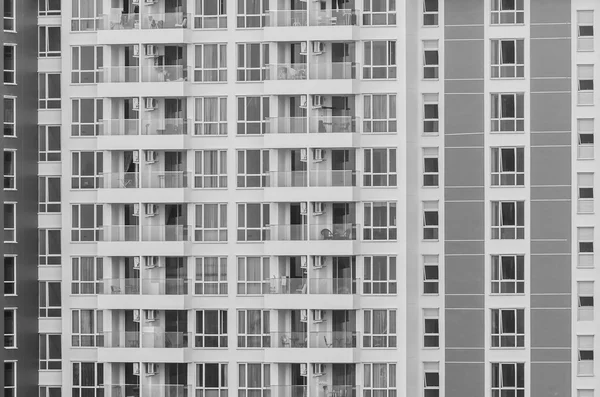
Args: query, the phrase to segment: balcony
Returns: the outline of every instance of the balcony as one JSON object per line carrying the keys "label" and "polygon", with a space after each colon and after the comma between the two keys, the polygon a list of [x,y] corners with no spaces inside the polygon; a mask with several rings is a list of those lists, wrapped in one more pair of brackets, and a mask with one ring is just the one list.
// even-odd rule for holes
{"label": "balcony", "polygon": [[307,64],[303,63],[281,63],[277,64],[267,64],[267,74],[266,79],[269,80],[281,81],[294,80],[299,81],[306,80],[308,76],[307,69]]}
{"label": "balcony", "polygon": [[140,344],[141,340],[139,331],[111,331],[102,333],[104,342],[103,348],[139,348],[142,346]]}
{"label": "balcony", "polygon": [[348,79],[357,79],[357,71],[360,70],[360,65],[355,62],[316,62],[310,64],[309,75],[310,79],[325,80]]}
{"label": "balcony", "polygon": [[185,42],[185,32],[189,31],[190,23],[190,15],[183,12],[151,13],[144,12],[148,9],[140,6],[142,13],[123,13],[122,9],[118,8],[111,9],[109,15],[101,15],[98,26],[98,44],[118,44],[123,42],[123,30],[127,30],[127,40],[134,43],[143,42],[161,43],[178,42]]}
{"label": "balcony", "polygon": [[[329,148],[352,147],[357,146],[359,143],[361,128],[361,122],[360,118],[353,116],[314,115],[309,117],[272,117],[267,119],[267,128],[264,137],[264,143],[266,147],[277,148],[304,148],[308,147],[319,148]],[[311,134],[306,135],[307,132]]]}
{"label": "balcony", "polygon": [[357,286],[360,280],[348,278],[309,278],[309,293],[312,294],[344,295],[350,295],[357,294]]}
{"label": "balcony", "polygon": [[[188,397],[192,396],[192,385],[186,385],[157,384],[147,385],[131,384],[107,385],[103,386],[103,397],[140,397],[140,389],[144,397]],[[90,390],[94,390],[92,387]]]}
{"label": "balcony", "polygon": [[144,14],[144,18],[142,18],[141,29],[185,29],[189,28],[189,14],[180,12],[173,12],[171,13],[162,13]]}
{"label": "balcony", "polygon": [[104,279],[102,283],[104,288],[101,290],[101,294],[112,295],[136,295],[140,294],[140,278],[113,278],[109,279]]}
{"label": "balcony", "polygon": [[327,10],[312,10],[309,21],[310,26],[357,26],[359,20],[358,15],[358,11],[353,9],[331,9]]}
{"label": "balcony", "polygon": [[189,126],[193,125],[193,123],[190,119],[180,118],[160,118],[162,119],[143,120],[142,123],[143,127],[142,132],[143,135],[189,135]]}
{"label": "balcony", "polygon": [[306,385],[277,385],[269,387],[269,397],[307,397],[308,393]]}
{"label": "balcony", "polygon": [[[271,10],[266,18],[265,31],[265,41],[289,41],[293,39],[297,39],[300,35],[309,41],[314,40],[322,40],[323,37],[329,37],[332,39],[345,39],[350,40],[354,39],[354,34],[353,27],[358,26],[359,22],[358,11],[353,9],[341,9],[311,10],[310,13],[306,10],[289,10],[281,9],[279,10]],[[325,31],[320,29],[328,29]]]}
{"label": "balcony", "polygon": [[100,81],[98,85],[98,96],[114,98],[138,96],[147,97],[186,97],[185,86],[190,78],[189,67],[182,65],[133,66],[127,66],[117,65],[115,66],[108,66],[101,69]]}
{"label": "balcony", "polygon": [[191,234],[187,231],[193,230],[191,226],[185,225],[159,225],[155,226],[142,226],[142,241],[176,241],[180,242],[185,241],[190,241]]}
{"label": "balcony", "polygon": [[266,19],[266,27],[291,27],[308,26],[308,14],[307,10],[275,10],[270,12]]}
{"label": "balcony", "polygon": [[140,135],[140,119],[106,119],[102,121],[102,128],[100,132],[100,136],[123,136]]}
{"label": "balcony", "polygon": [[357,348],[360,340],[359,333],[352,331],[326,331],[304,332],[271,332],[271,348],[316,348],[320,349],[325,348]]}
{"label": "balcony", "polygon": [[135,172],[114,172],[112,173],[102,173],[102,183],[100,187],[104,189],[135,189],[140,187],[139,173]]}
{"label": "balcony", "polygon": [[140,66],[106,66],[101,68],[100,83],[135,83],[140,81]]}
{"label": "balcony", "polygon": [[180,189],[189,187],[189,183],[190,173],[183,171],[162,171],[158,172],[145,173],[142,178],[142,188],[165,189]]}
{"label": "balcony", "polygon": [[176,348],[178,349],[190,347],[190,333],[184,332],[155,332],[142,332],[142,348]]}
{"label": "balcony", "polygon": [[[152,119],[104,119],[98,140],[98,150],[139,150],[140,146],[145,149],[158,150],[180,150],[189,146],[188,142],[189,136],[189,129],[194,125],[191,120],[184,118],[156,118]],[[148,134],[156,138],[150,140],[145,138]]]}
{"label": "balcony", "polygon": [[302,134],[307,133],[308,129],[308,117],[272,117],[267,119],[267,125],[266,134]]}
{"label": "balcony", "polygon": [[162,66],[150,66],[142,67],[142,81],[155,83],[158,82],[168,82],[187,81],[189,74],[189,67],[181,65],[164,65]]}
{"label": "balcony", "polygon": [[[188,225],[108,225],[103,227],[103,235],[98,245],[98,255],[103,256],[126,256],[137,255],[160,256],[179,256],[186,255],[186,245],[190,240],[191,234],[187,231],[192,230]],[[137,242],[133,246],[131,242]],[[160,241],[163,244],[155,244]]]}
{"label": "balcony", "polygon": [[100,294],[111,295],[187,295],[189,292],[190,279],[184,278],[145,278],[141,279],[141,284],[142,288],[140,290],[140,278],[112,278],[103,280],[103,288]]}
{"label": "balcony", "polygon": [[349,116],[318,116],[310,118],[310,126],[309,133],[332,133],[336,134],[351,133],[359,133],[361,124],[359,117]]}
{"label": "balcony", "polygon": [[287,224],[275,224],[269,225],[270,241],[310,241],[329,240],[356,240],[358,235],[359,225],[354,223],[339,223],[337,224],[310,224],[312,225],[302,224],[293,225]]}

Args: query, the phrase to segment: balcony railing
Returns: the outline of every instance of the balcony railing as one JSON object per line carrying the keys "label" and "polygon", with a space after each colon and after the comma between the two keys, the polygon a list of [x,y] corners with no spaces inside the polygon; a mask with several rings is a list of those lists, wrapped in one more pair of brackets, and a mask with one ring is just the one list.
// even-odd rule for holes
{"label": "balcony railing", "polygon": [[132,83],[140,81],[140,66],[109,66],[101,68],[102,73],[101,76],[101,83]]}
{"label": "balcony railing", "polygon": [[310,230],[310,240],[356,240],[359,232],[359,225],[352,223],[341,223],[337,224],[321,224],[311,225]]}
{"label": "balcony railing", "polygon": [[307,26],[308,22],[308,17],[307,10],[273,10],[275,11],[270,11],[267,17],[266,22],[266,27],[278,27],[301,26]]}
{"label": "balcony railing", "polygon": [[302,225],[277,224],[279,225],[269,225],[270,239],[272,241],[304,241],[308,240],[308,227],[306,224]]}
{"label": "balcony railing", "polygon": [[140,130],[140,119],[106,119],[102,121],[102,128],[99,135],[113,136],[130,135],[138,135]]}
{"label": "balcony railing", "polygon": [[144,14],[142,21],[142,29],[185,29],[190,27],[190,21],[189,14],[180,12],[171,12],[173,13],[151,14]]}
{"label": "balcony railing", "polygon": [[191,120],[183,118],[168,118],[164,119],[142,120],[142,135],[188,135],[188,126],[191,125]]}
{"label": "balcony railing", "polygon": [[307,80],[307,64],[303,63],[283,63],[281,64],[271,64],[267,65],[267,80]]}
{"label": "balcony railing", "polygon": [[307,280],[304,278],[276,277],[274,277],[267,280],[269,283],[269,292],[272,294],[307,294]]}
{"label": "balcony railing", "polygon": [[307,385],[274,385],[269,388],[269,397],[307,397]]}
{"label": "balcony railing", "polygon": [[139,173],[135,172],[113,172],[111,173],[103,173],[102,178],[103,182],[102,187],[106,189],[136,188],[140,188],[139,177]]}
{"label": "balcony railing", "polygon": [[108,15],[101,15],[101,22],[99,26],[98,25],[98,30],[128,30],[139,29],[139,21],[140,15],[137,13],[122,13],[121,12]]}
{"label": "balcony railing", "polygon": [[110,385],[104,384],[103,396],[106,397],[140,397],[140,384],[112,384]]}
{"label": "balcony railing", "polygon": [[102,333],[104,342],[104,348],[140,348],[140,331],[110,331]]}
{"label": "balcony railing", "polygon": [[324,394],[327,396],[336,397],[357,397],[356,390],[356,386],[350,385],[319,385],[325,392]]}
{"label": "balcony railing", "polygon": [[142,293],[150,295],[187,295],[189,291],[190,280],[185,278],[178,278],[174,279],[166,278],[161,279],[142,279]]}
{"label": "balcony railing", "polygon": [[190,240],[190,233],[191,227],[187,225],[159,225],[155,226],[142,226],[142,241],[176,241],[181,242]]}
{"label": "balcony railing", "polygon": [[310,79],[324,79],[328,80],[341,79],[357,79],[357,70],[360,70],[359,65],[354,62],[318,62],[310,64]]}
{"label": "balcony railing", "polygon": [[343,9],[335,10],[332,9],[328,10],[320,10],[311,12],[310,19],[310,26],[345,26],[358,25],[358,11],[351,9]]}
{"label": "balcony railing", "polygon": [[271,332],[271,348],[307,348],[308,336],[307,332],[297,331],[299,332]]}
{"label": "balcony railing", "polygon": [[188,188],[190,173],[183,171],[162,171],[158,172],[146,173],[142,179],[142,188]]}
{"label": "balcony railing", "polygon": [[352,187],[357,186],[357,172],[353,170],[310,170],[310,186],[321,187]]}
{"label": "balcony railing", "polygon": [[267,186],[274,187],[307,187],[307,171],[274,171],[269,173],[268,184]]}
{"label": "balcony railing", "polygon": [[186,332],[142,332],[142,348],[186,348],[190,347],[190,333]]}
{"label": "balcony railing", "polygon": [[142,395],[145,397],[192,397],[192,387],[189,385],[185,385],[167,384],[165,385],[146,385],[142,387]]}
{"label": "balcony railing", "polygon": [[164,65],[160,66],[147,66],[142,68],[142,82],[179,82],[188,80],[189,72],[189,67],[181,65]]}
{"label": "balcony railing", "polygon": [[306,133],[308,129],[307,124],[307,117],[272,117],[267,119],[267,126],[266,133],[277,134],[285,134]]}
{"label": "balcony railing", "polygon": [[102,241],[109,242],[120,242],[135,241],[139,241],[139,225],[111,225],[103,227],[103,237]]}
{"label": "balcony railing", "polygon": [[319,116],[310,119],[310,133],[355,133],[359,132],[360,124],[360,119],[353,116]]}
{"label": "balcony railing", "polygon": [[327,294],[344,295],[357,294],[357,280],[349,278],[311,278],[309,281],[309,294]]}
{"label": "balcony railing", "polygon": [[102,293],[105,294],[122,295],[120,294],[129,295],[135,295],[140,294],[140,278],[112,278],[110,279],[103,279],[103,289]]}
{"label": "balcony railing", "polygon": [[356,348],[359,341],[359,335],[357,332],[349,331],[319,331],[317,332],[310,332],[309,347],[312,348]]}

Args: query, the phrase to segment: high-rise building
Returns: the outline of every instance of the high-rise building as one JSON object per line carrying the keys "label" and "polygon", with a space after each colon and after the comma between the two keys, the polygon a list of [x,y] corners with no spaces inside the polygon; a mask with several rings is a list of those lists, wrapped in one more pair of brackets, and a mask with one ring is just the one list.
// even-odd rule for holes
{"label": "high-rise building", "polygon": [[[41,397],[354,397],[593,397],[597,384],[594,356],[597,324],[595,317],[594,202],[595,49],[594,28],[600,2],[587,0],[40,0],[4,0],[4,289],[5,371],[0,380],[8,397],[34,395],[38,384]],[[37,22],[37,66],[32,32]],[[33,113],[37,80],[37,113]]]}

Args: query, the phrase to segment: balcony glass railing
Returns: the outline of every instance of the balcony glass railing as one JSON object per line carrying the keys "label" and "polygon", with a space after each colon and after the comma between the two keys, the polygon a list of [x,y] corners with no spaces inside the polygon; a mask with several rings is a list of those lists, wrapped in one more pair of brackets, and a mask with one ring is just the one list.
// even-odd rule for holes
{"label": "balcony glass railing", "polygon": [[142,178],[142,188],[187,188],[189,181],[189,173],[184,171],[163,171],[159,172],[146,173]]}
{"label": "balcony glass railing", "polygon": [[[147,397],[192,397],[192,387],[189,385],[181,385],[171,384],[159,385],[154,384],[150,385],[144,385],[142,388],[142,396]],[[346,396],[349,397],[354,397],[352,396]]]}
{"label": "balcony glass railing", "polygon": [[350,385],[319,385],[325,391],[324,395],[332,397],[357,397],[356,390],[356,386]]}
{"label": "balcony glass railing", "polygon": [[113,172],[111,173],[103,173],[102,176],[103,183],[101,186],[106,189],[138,188],[140,187],[139,178],[139,173],[135,172]]}
{"label": "balcony glass railing", "polygon": [[140,331],[110,331],[102,333],[104,342],[104,348],[140,348]]}
{"label": "balcony glass railing", "polygon": [[307,171],[274,171],[269,173],[268,182],[267,186],[272,187],[307,187]]}
{"label": "balcony glass railing", "polygon": [[119,12],[109,15],[102,15],[100,25],[98,26],[98,30],[126,30],[139,29],[139,23],[140,15],[137,13],[123,13]]}
{"label": "balcony glass railing", "polygon": [[189,14],[180,12],[173,12],[169,13],[163,13],[145,14],[142,18],[142,29],[185,29],[189,27],[190,23]]}
{"label": "balcony glass railing", "polygon": [[337,224],[321,224],[311,225],[310,230],[310,240],[356,240],[359,232],[359,225],[352,223],[341,223]]}
{"label": "balcony glass railing", "polygon": [[112,278],[110,279],[103,279],[103,294],[123,295],[133,295],[140,294],[140,278]]}
{"label": "balcony glass railing", "polygon": [[303,63],[283,63],[281,64],[271,64],[267,65],[267,80],[307,80],[307,64]]}
{"label": "balcony glass railing", "polygon": [[188,126],[191,125],[191,120],[184,118],[166,118],[162,119],[142,120],[141,124],[142,126],[142,135],[188,135]]}
{"label": "balcony glass railing", "polygon": [[301,26],[307,26],[308,22],[308,15],[307,10],[276,10],[270,11],[267,16],[266,23],[266,27],[278,27]]}
{"label": "balcony glass railing", "polygon": [[310,173],[310,181],[309,179],[310,186],[319,187],[353,187],[357,185],[356,171],[352,170],[311,170]]}
{"label": "balcony glass railing", "polygon": [[356,79],[357,77],[356,73],[359,68],[357,63],[353,62],[318,62],[310,64],[310,79],[324,79],[328,80],[343,79]]}
{"label": "balcony glass railing", "polygon": [[271,332],[271,348],[307,348],[307,338],[308,336],[307,332],[297,331],[299,332],[295,332]]}
{"label": "balcony glass railing", "polygon": [[189,291],[188,286],[190,285],[190,281],[185,278],[169,279],[171,278],[161,279],[142,279],[142,293],[150,295],[187,295]]}
{"label": "balcony glass railing", "polygon": [[184,332],[142,332],[142,348],[185,348],[190,347],[190,333]]}
{"label": "balcony glass railing", "polygon": [[277,225],[269,225],[270,239],[272,241],[304,241],[308,240],[308,225],[298,225],[281,224]]}
{"label": "balcony glass railing", "polygon": [[140,130],[140,119],[106,119],[102,121],[102,128],[99,135],[113,136],[128,135],[138,135]]}
{"label": "balcony glass railing", "polygon": [[310,348],[356,348],[359,340],[359,334],[354,331],[320,331],[316,332],[310,332],[309,345]]}
{"label": "balcony glass railing", "polygon": [[[269,388],[269,397],[307,397],[308,393],[306,385],[274,385]],[[352,397],[351,395],[347,397]]]}
{"label": "balcony glass railing", "polygon": [[139,225],[111,225],[103,227],[103,237],[101,241],[110,242],[120,242],[135,241],[139,241]]}
{"label": "balcony glass railing", "polygon": [[172,241],[181,242],[190,240],[190,235],[189,230],[191,230],[190,226],[186,225],[159,225],[155,226],[142,226],[142,241]]}
{"label": "balcony glass railing", "polygon": [[140,397],[140,384],[112,384],[110,385],[104,384],[103,396],[106,397]]}
{"label": "balcony glass railing", "polygon": [[277,277],[273,277],[268,279],[269,285],[269,290],[270,294],[307,294],[307,280],[303,278]]}
{"label": "balcony glass railing", "polygon": [[306,133],[308,129],[307,124],[307,117],[272,117],[267,119],[267,126],[266,133],[275,134],[285,134]]}
{"label": "balcony glass railing", "polygon": [[179,82],[188,80],[189,73],[189,69],[187,66],[179,65],[164,65],[160,66],[147,66],[142,68],[142,82]]}
{"label": "balcony glass railing", "polygon": [[109,66],[101,68],[102,73],[101,76],[101,83],[132,83],[140,81],[140,66]]}
{"label": "balcony glass railing", "polygon": [[319,116],[310,119],[310,133],[355,133],[359,132],[360,124],[360,119],[353,116]]}
{"label": "balcony glass railing", "polygon": [[349,278],[311,278],[309,281],[309,294],[325,294],[348,295],[357,293],[357,280]]}
{"label": "balcony glass railing", "polygon": [[353,9],[331,9],[327,10],[318,10],[311,12],[310,19],[310,26],[345,26],[358,25],[358,11]]}

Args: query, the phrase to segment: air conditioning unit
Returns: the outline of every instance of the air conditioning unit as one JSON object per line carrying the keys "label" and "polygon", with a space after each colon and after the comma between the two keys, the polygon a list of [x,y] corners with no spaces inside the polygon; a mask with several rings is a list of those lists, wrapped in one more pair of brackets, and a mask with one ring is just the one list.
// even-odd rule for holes
{"label": "air conditioning unit", "polygon": [[157,99],[148,97],[149,98],[145,98],[145,109],[146,111],[150,111],[155,110],[157,105],[156,102],[156,100]]}
{"label": "air conditioning unit", "polygon": [[139,5],[140,1],[141,0],[132,0],[132,4],[135,5]]}
{"label": "air conditioning unit", "polygon": [[313,161],[316,162],[320,162],[324,160],[323,149],[313,149]]}
{"label": "air conditioning unit", "polygon": [[147,5],[152,5],[156,3],[156,0],[144,0],[144,4]]}
{"label": "air conditioning unit", "polygon": [[145,206],[145,214],[147,217],[151,217],[156,215],[158,212],[158,206],[155,204],[146,203]]}
{"label": "air conditioning unit", "polygon": [[314,256],[312,257],[313,261],[313,268],[318,269],[325,267],[326,259],[326,258],[327,257],[318,255],[319,256]]}
{"label": "air conditioning unit", "polygon": [[133,375],[135,375],[139,376],[140,374],[140,363],[136,363],[138,362],[134,363],[133,364]]}
{"label": "air conditioning unit", "polygon": [[148,44],[146,44],[145,47],[145,53],[146,57],[154,57],[158,55],[158,49],[156,45]]}
{"label": "air conditioning unit", "polygon": [[133,257],[133,268],[134,270],[138,270],[140,269],[140,265],[141,261],[139,256],[135,256],[137,257]]}
{"label": "air conditioning unit", "polygon": [[149,310],[145,310],[145,320],[148,322],[152,322],[156,321],[156,310],[150,309]]}
{"label": "air conditioning unit", "polygon": [[305,162],[307,162],[308,158],[308,150],[306,149],[301,149],[301,156],[300,161]]}
{"label": "air conditioning unit", "polygon": [[312,108],[314,109],[318,109],[322,108],[324,100],[324,97],[321,95],[313,95],[312,98]]}
{"label": "air conditioning unit", "polygon": [[159,257],[157,256],[146,256],[145,258],[144,256],[144,261],[145,267],[149,269],[157,267],[159,267]]}
{"label": "air conditioning unit", "polygon": [[134,150],[132,153],[132,158],[133,163],[139,163],[139,152],[138,150]]}
{"label": "air conditioning unit", "polygon": [[325,46],[323,42],[318,41],[314,41],[313,44],[313,52],[315,55],[319,55],[322,54],[325,50]]}
{"label": "air conditioning unit", "polygon": [[140,311],[139,309],[135,309],[134,311],[133,309],[133,321],[136,322],[140,322]]}
{"label": "air conditioning unit", "polygon": [[324,204],[321,202],[313,202],[313,215],[319,215],[323,214],[324,210]]}
{"label": "air conditioning unit", "polygon": [[313,366],[313,376],[315,377],[319,377],[324,375],[325,373],[325,365],[321,363],[314,363]]}
{"label": "air conditioning unit", "polygon": [[156,162],[158,158],[158,154],[156,151],[152,150],[149,150],[145,151],[145,162],[148,164],[152,164]]}
{"label": "air conditioning unit", "polygon": [[158,372],[158,368],[157,364],[153,363],[146,363],[146,375],[148,376],[152,376],[157,374]]}
{"label": "air conditioning unit", "polygon": [[307,256],[302,256],[301,259],[301,266],[299,266],[303,269],[307,269],[307,265],[308,259],[307,261]]}
{"label": "air conditioning unit", "polygon": [[134,204],[133,205],[133,216],[139,216],[140,212],[140,204],[136,204],[138,203]]}
{"label": "air conditioning unit", "polygon": [[313,311],[313,319],[315,323],[320,323],[324,321],[324,315],[322,310],[318,309],[317,309]]}
{"label": "air conditioning unit", "polygon": [[132,110],[139,111],[140,103],[139,97],[138,99],[137,97],[132,99]]}
{"label": "air conditioning unit", "polygon": [[308,42],[304,41],[300,43],[302,44],[301,45],[300,54],[303,55],[307,55],[308,51]]}
{"label": "air conditioning unit", "polygon": [[300,376],[306,377],[307,375],[308,377],[308,365],[305,363],[301,363],[300,366]]}
{"label": "air conditioning unit", "polygon": [[308,310],[306,309],[302,309],[301,312],[301,317],[300,321],[303,322],[307,322],[308,320]]}
{"label": "air conditioning unit", "polygon": [[300,211],[301,215],[307,215],[308,213],[308,206],[307,202],[301,202]]}
{"label": "air conditioning unit", "polygon": [[136,58],[140,56],[140,46],[141,45],[137,44],[133,46],[133,57],[137,57]]}
{"label": "air conditioning unit", "polygon": [[308,96],[306,95],[301,95],[300,99],[300,103],[299,108],[301,108],[306,109],[307,107]]}

